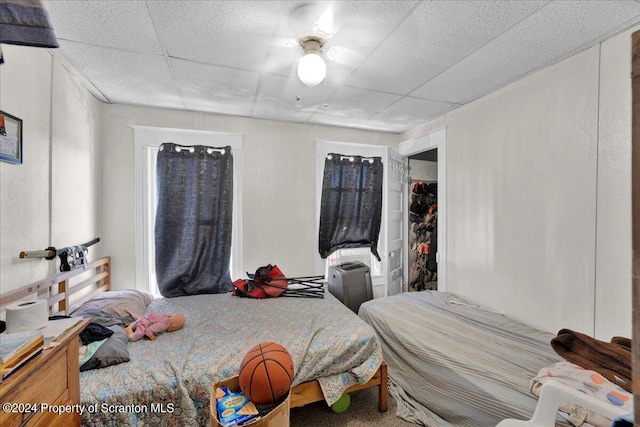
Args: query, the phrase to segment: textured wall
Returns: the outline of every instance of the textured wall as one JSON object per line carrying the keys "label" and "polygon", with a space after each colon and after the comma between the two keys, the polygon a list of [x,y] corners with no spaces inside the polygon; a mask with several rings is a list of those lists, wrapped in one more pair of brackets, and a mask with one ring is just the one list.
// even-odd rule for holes
{"label": "textured wall", "polygon": [[631,336],[630,148],[631,144],[630,31],[471,103],[403,135],[403,139],[419,136],[443,125],[447,125],[448,233],[448,289],[474,301],[494,308],[512,317],[554,333],[562,327],[573,328],[607,340],[613,335]]}
{"label": "textured wall", "polygon": [[553,333],[559,325],[591,333],[593,328],[596,179],[598,68],[598,48],[593,48],[451,113],[448,117],[447,149],[449,274],[448,289],[484,304],[495,307],[508,315]]}
{"label": "textured wall", "polygon": [[[0,68],[0,109],[24,120],[24,162],[21,166],[0,161],[0,292],[5,292],[43,278],[55,272],[59,263],[38,259],[18,259],[21,250],[39,250],[51,245],[60,247],[80,243],[100,235],[101,212],[99,207],[101,174],[99,158],[101,148],[97,136],[100,103],[85,89],[44,49],[6,45],[3,49],[6,62]],[[99,245],[91,248],[90,256],[93,260],[101,254]]]}
{"label": "textured wall", "polygon": [[599,118],[597,212],[596,269],[596,335],[606,338],[616,334],[630,336],[631,332],[631,247],[631,81],[631,30],[603,43],[601,52]]}
{"label": "textured wall", "polygon": [[133,132],[129,125],[143,125],[238,133],[243,135],[243,261],[245,270],[254,271],[257,267],[271,263],[277,264],[289,275],[302,275],[313,274],[316,249],[315,212],[315,163],[314,140],[330,140],[394,146],[398,141],[398,135],[324,126],[305,125],[218,115],[118,105],[104,105],[103,112],[104,166],[105,170],[104,191],[104,229],[109,238],[103,249],[112,256],[113,270],[113,287],[119,289],[135,287],[134,202],[134,187]]}
{"label": "textured wall", "polygon": [[[96,237],[107,238],[101,234],[101,220],[102,146],[99,141],[100,127],[100,111],[101,103],[92,95],[55,60],[52,110],[51,183],[51,195],[52,243],[57,246],[67,246],[89,241]],[[90,247],[90,259],[96,259],[102,244]]]}
{"label": "textured wall", "polygon": [[49,245],[49,152],[52,56],[43,49],[3,46],[5,62],[0,68],[0,109],[23,120],[23,165],[0,162],[0,292],[4,293],[17,287],[45,277],[51,272],[49,263],[31,260],[27,261],[18,259],[19,251],[33,249],[41,249]]}

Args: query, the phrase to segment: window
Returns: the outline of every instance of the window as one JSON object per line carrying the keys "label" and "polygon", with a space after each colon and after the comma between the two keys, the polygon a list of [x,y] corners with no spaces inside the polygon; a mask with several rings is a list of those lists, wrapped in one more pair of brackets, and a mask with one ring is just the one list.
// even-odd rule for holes
{"label": "window", "polygon": [[325,160],[320,211],[319,236],[319,249],[321,256],[326,257],[337,249],[369,247],[378,260],[378,241],[380,232],[382,209],[383,167],[381,157],[366,157],[331,153],[326,156]]}
{"label": "window", "polygon": [[243,273],[242,258],[242,225],[241,182],[242,136],[237,134],[141,126],[132,126],[134,130],[135,178],[135,203],[136,279],[137,289],[159,296],[155,273],[154,233],[155,213],[157,197],[155,172],[158,149],[163,142],[174,142],[181,145],[200,145],[220,147],[225,146],[231,146],[233,154],[233,220],[231,262],[231,277],[241,277]]}
{"label": "window", "polygon": [[[320,219],[320,209],[325,160],[327,155],[331,153],[342,153],[346,155],[355,155],[367,157],[384,156],[388,147],[365,144],[315,140],[316,162],[316,228],[316,239],[318,234]],[[314,256],[316,260],[316,268],[317,274],[323,274],[328,278],[328,267],[350,261],[359,261],[369,266],[374,289],[385,286],[386,280],[386,260],[384,256],[381,262],[372,254],[369,247],[359,248],[345,248],[339,249],[332,253],[324,260],[318,252],[318,243],[314,248]],[[384,253],[386,246],[386,239],[384,229],[385,213],[383,209],[381,231],[378,240],[378,250],[380,254]]]}

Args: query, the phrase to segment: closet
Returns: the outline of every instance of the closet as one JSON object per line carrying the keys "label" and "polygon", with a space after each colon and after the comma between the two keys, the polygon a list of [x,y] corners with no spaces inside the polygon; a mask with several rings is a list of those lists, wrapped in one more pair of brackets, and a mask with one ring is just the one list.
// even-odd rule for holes
{"label": "closet", "polygon": [[409,219],[408,224],[408,291],[437,290],[438,269],[437,264],[437,228],[438,215],[437,202],[438,198],[437,171],[437,148],[409,157],[408,202]]}

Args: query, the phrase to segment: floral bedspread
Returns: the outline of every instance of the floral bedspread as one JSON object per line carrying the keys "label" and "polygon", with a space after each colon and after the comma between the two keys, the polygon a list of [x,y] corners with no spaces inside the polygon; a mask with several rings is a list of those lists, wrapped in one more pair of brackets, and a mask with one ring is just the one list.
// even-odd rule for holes
{"label": "floral bedspread", "polygon": [[187,320],[186,326],[178,331],[158,335],[154,341],[144,340],[128,343],[131,361],[119,365],[83,372],[80,377],[81,405],[84,410],[81,416],[82,426],[97,426],[148,425],[153,426],[204,426],[210,424],[209,402],[212,383],[236,375],[243,357],[252,346],[261,342],[270,341],[283,345],[290,353],[294,362],[295,374],[293,385],[318,378],[328,405],[334,403],[350,385],[367,382],[375,373],[382,361],[381,347],[374,330],[326,291],[324,299],[282,297],[273,299],[259,300],[236,297],[229,294],[189,296],[154,300],[146,310],[167,313],[183,313]]}

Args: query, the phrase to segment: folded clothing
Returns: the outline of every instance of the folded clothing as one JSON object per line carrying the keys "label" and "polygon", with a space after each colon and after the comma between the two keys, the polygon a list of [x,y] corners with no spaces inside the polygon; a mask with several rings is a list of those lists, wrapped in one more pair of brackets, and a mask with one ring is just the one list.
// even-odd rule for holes
{"label": "folded clothing", "polygon": [[94,322],[90,322],[86,327],[79,335],[83,345],[87,345],[93,342],[103,340],[109,338],[114,332],[106,327]]}
{"label": "folded clothing", "polygon": [[99,341],[94,341],[86,345],[81,346],[79,350],[80,355],[79,362],[79,366],[84,365],[95,353],[109,338],[104,339]]}
{"label": "folded clothing", "polygon": [[105,340],[95,351],[86,362],[79,366],[81,372],[88,370],[102,368],[130,361],[130,357],[127,345],[128,343],[128,337],[124,330],[121,326],[116,325],[107,327],[114,333]]}
{"label": "folded clothing", "polygon": [[[579,391],[627,411],[633,411],[633,395],[605,378],[595,371],[586,369],[578,365],[568,362],[558,362],[548,367],[542,368],[530,383],[531,391],[534,395],[539,396],[543,384],[549,380],[555,380]],[[579,426],[585,423],[598,427],[607,427],[611,426],[611,420],[594,412],[575,404],[562,404],[559,410],[569,415],[569,421],[575,426]]]}
{"label": "folded clothing", "polygon": [[584,334],[567,329],[561,329],[555,338],[551,339],[551,345],[555,352],[568,361],[590,370],[597,372],[610,381],[630,392],[632,383],[631,376],[631,355],[630,340],[616,336],[612,342],[601,341]]}

